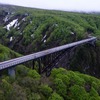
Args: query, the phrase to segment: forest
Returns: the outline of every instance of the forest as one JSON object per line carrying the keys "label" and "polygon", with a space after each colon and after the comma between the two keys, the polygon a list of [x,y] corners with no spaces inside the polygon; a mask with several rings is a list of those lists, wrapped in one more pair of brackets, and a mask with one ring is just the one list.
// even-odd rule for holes
{"label": "forest", "polygon": [[49,77],[46,77],[45,74],[40,75],[37,70],[38,67],[36,62],[35,67],[37,69],[32,69],[30,64],[22,64],[15,67],[16,72],[16,76],[15,78],[8,76],[7,69],[5,70],[0,71],[0,100],[100,100],[100,72],[99,74],[100,68],[100,17],[100,13],[96,13],[74,12],[59,11],[49,10],[45,10],[41,9],[29,8],[22,7],[10,5],[4,5],[0,4],[0,62],[1,62],[14,58],[44,50],[59,46],[70,43],[80,40],[88,38],[89,36],[93,36],[97,37],[97,40],[94,47],[86,44],[78,47],[75,54],[71,60],[69,66],[70,66],[67,70],[67,66],[62,66],[59,68],[53,68]]}

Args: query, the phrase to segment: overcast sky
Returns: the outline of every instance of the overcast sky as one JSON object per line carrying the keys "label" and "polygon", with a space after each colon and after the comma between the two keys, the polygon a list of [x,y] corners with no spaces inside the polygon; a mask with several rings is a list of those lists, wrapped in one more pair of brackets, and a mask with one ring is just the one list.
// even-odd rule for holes
{"label": "overcast sky", "polygon": [[96,11],[100,12],[100,0],[0,0],[0,3],[12,4],[17,5],[29,7],[41,8],[46,9],[54,9],[59,10],[74,11],[88,11],[86,12],[91,11]]}

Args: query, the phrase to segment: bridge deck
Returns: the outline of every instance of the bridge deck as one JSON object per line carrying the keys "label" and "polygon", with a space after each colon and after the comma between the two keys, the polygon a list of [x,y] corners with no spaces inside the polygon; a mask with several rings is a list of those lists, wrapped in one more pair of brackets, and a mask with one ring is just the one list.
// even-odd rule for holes
{"label": "bridge deck", "polygon": [[2,62],[0,62],[0,70],[7,69],[5,68],[10,68],[10,67],[18,65],[28,61],[33,60],[37,58],[39,58],[52,53],[64,50],[65,49],[69,48],[83,44],[96,40],[96,37],[93,37],[79,41],[71,43],[57,47],[42,51],[35,53],[20,57],[6,61]]}

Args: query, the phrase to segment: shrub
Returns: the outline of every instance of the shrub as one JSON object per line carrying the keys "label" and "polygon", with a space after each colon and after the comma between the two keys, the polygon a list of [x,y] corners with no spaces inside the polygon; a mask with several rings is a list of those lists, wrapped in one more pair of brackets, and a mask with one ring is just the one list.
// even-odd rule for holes
{"label": "shrub", "polygon": [[5,100],[4,92],[1,90],[0,91],[0,100]]}
{"label": "shrub", "polygon": [[66,86],[61,79],[57,78],[55,80],[54,78],[54,83],[56,92],[60,95],[64,97],[66,97],[67,91],[67,87]]}
{"label": "shrub", "polygon": [[79,85],[84,86],[85,82],[85,80],[79,76],[78,77],[77,73],[75,73],[71,71],[68,73],[68,77],[70,78],[70,83],[71,85],[75,84]]}
{"label": "shrub", "polygon": [[4,76],[4,79],[10,84],[12,84],[16,79],[12,77],[8,76]]}
{"label": "shrub", "polygon": [[97,85],[99,84],[93,81],[91,86],[96,90],[98,90],[100,85]]}
{"label": "shrub", "polygon": [[27,98],[26,93],[22,87],[15,83],[12,84],[13,88],[11,97],[7,97],[11,99],[9,100],[27,100]]}
{"label": "shrub", "polygon": [[30,94],[28,99],[31,100],[41,100],[41,98],[39,94],[37,93],[31,93],[31,96]]}
{"label": "shrub", "polygon": [[67,74],[67,70],[63,68],[59,68],[59,69],[54,68],[51,73],[51,77],[55,78],[58,74],[64,74],[62,75]]}
{"label": "shrub", "polygon": [[51,94],[53,90],[52,91],[52,87],[51,89],[48,85],[41,85],[40,88],[40,92],[47,97],[49,97]]}
{"label": "shrub", "polygon": [[55,91],[49,98],[48,100],[64,100],[63,97],[62,98],[59,94],[58,95]]}
{"label": "shrub", "polygon": [[30,70],[29,69],[28,76],[33,78],[36,79],[40,79],[40,75],[35,71],[37,70]]}
{"label": "shrub", "polygon": [[88,94],[83,87],[82,87],[78,85],[75,85],[71,87],[70,88],[69,98],[72,100],[72,99],[77,100],[88,100],[89,95]]}
{"label": "shrub", "polygon": [[27,67],[23,65],[20,65],[16,67],[16,71],[18,76],[27,76],[28,73],[30,69]]}
{"label": "shrub", "polygon": [[66,86],[68,86],[70,83],[70,79],[67,75],[63,75],[59,73],[59,74],[56,75],[56,79],[57,78],[61,79]]}
{"label": "shrub", "polygon": [[92,96],[88,99],[91,100],[100,100],[100,97],[99,96],[95,97]]}
{"label": "shrub", "polygon": [[97,91],[92,87],[89,94],[90,98],[89,100],[100,100],[100,97]]}
{"label": "shrub", "polygon": [[29,76],[22,78],[24,79],[19,80],[19,84],[23,87],[26,88],[26,87],[30,89],[31,91],[35,92],[40,91],[38,89],[40,82],[39,80],[35,79],[34,79],[31,77],[27,77]]}
{"label": "shrub", "polygon": [[10,97],[12,92],[12,88],[11,84],[10,84],[4,79],[2,79],[1,87],[3,92],[4,92],[4,95],[6,99]]}
{"label": "shrub", "polygon": [[95,97],[99,96],[98,92],[92,87],[89,94],[91,94],[89,95]]}

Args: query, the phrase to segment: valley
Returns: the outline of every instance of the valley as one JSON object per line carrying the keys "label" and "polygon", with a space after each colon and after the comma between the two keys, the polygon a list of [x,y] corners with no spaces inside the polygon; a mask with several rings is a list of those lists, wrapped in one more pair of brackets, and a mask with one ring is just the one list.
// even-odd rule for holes
{"label": "valley", "polygon": [[[26,64],[17,66],[15,69],[16,69],[16,73],[17,75],[15,79],[12,78],[7,75],[7,70],[0,71],[1,78],[0,81],[1,81],[0,86],[0,96],[1,100],[14,100],[12,99],[19,100],[32,100],[66,100],[66,99],[70,100],[74,99],[75,100],[99,100],[100,98],[100,90],[99,92],[100,86],[100,72],[99,74],[100,68],[100,17],[100,13],[88,13],[70,12],[50,10],[37,9],[33,8],[27,8],[18,6],[10,5],[4,5],[0,4],[0,62],[30,54],[60,46],[70,43],[86,39],[92,36],[97,37],[96,41],[95,46],[93,46],[89,44],[82,45],[76,48],[75,54],[73,55],[72,53],[72,58],[70,61],[69,65],[67,65],[67,58],[65,55],[62,62],[59,62],[60,68],[54,68],[51,73],[50,77],[46,77],[43,73],[41,76],[38,72],[37,74],[38,65],[36,61],[35,66],[35,70],[32,69],[32,65],[31,62],[30,62]],[[81,94],[78,97],[77,94]],[[19,90],[19,93],[16,92]],[[5,90],[7,89],[8,91]],[[8,97],[11,96],[10,98]]]}

